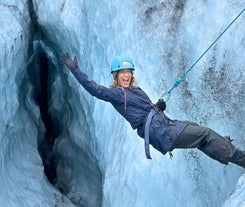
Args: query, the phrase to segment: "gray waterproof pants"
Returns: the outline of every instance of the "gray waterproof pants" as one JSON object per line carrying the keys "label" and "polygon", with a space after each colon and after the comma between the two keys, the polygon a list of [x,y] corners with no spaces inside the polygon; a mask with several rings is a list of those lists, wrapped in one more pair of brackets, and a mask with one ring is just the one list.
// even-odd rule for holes
{"label": "gray waterproof pants", "polygon": [[176,140],[173,140],[174,142],[172,149],[183,148],[197,148],[203,152],[210,157],[224,164],[228,164],[230,162],[234,163],[244,168],[245,168],[245,151],[242,151],[234,146],[229,139],[222,136],[218,134],[214,131],[209,128],[200,126],[198,124],[191,122],[184,122],[188,124],[187,126]]}

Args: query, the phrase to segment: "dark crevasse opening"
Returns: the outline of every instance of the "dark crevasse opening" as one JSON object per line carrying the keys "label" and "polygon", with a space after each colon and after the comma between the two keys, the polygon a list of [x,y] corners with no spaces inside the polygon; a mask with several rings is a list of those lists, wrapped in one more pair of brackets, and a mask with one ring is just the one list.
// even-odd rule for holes
{"label": "dark crevasse opening", "polygon": [[51,184],[55,184],[56,179],[57,175],[56,170],[56,157],[55,153],[53,149],[55,141],[55,139],[59,137],[60,131],[60,127],[58,122],[53,120],[51,115],[49,113],[49,103],[51,95],[49,74],[51,69],[50,67],[51,65],[47,56],[43,50],[39,48],[39,51],[35,51],[35,55],[33,58],[34,61],[30,64],[28,71],[29,76],[33,86],[34,86],[34,90],[33,97],[36,103],[39,108],[42,121],[45,129],[44,136],[38,140],[38,150],[42,159],[44,168],[44,172]]}
{"label": "dark crevasse opening", "polygon": [[53,184],[55,184],[56,176],[57,176],[56,172],[55,159],[55,153],[53,152],[53,148],[55,140],[59,135],[59,127],[57,124],[57,122],[53,121],[51,116],[49,115],[48,111],[49,107],[48,102],[49,104],[49,89],[48,85],[49,77],[49,61],[45,53],[41,51],[39,52],[38,53],[38,58],[40,70],[39,76],[40,78],[40,90],[38,94],[37,95],[37,100],[36,98],[37,104],[38,104],[40,109],[41,117],[45,126],[46,131],[43,139],[38,148],[40,154],[43,162],[45,175],[46,175],[49,181]]}
{"label": "dark crevasse opening", "polygon": [[[33,59],[26,70],[33,89],[32,93],[33,99],[39,109],[41,118],[43,124],[39,127],[38,150],[44,166],[44,172],[47,178],[52,185],[65,195],[69,195],[71,193],[71,189],[78,188],[78,194],[76,199],[70,198],[72,202],[78,206],[90,206],[97,207],[101,206],[103,194],[102,191],[102,175],[97,160],[90,150],[89,148],[77,145],[71,138],[72,133],[78,133],[74,131],[69,131],[69,122],[78,118],[71,105],[69,104],[73,104],[70,99],[72,91],[66,80],[67,76],[63,72],[59,71],[45,51],[40,45],[35,48]],[[63,82],[62,88],[55,88],[55,91],[59,90],[61,91],[58,95],[54,93],[54,83],[57,77],[64,79]],[[91,136],[88,127],[89,123],[83,126],[84,128],[84,132],[79,139],[85,139],[91,141]],[[52,99],[59,98],[60,106],[57,112],[57,107],[51,104],[57,103]],[[77,180],[76,186],[72,186],[71,180]],[[63,142],[66,146],[62,146]],[[86,191],[86,195],[82,193]],[[66,172],[71,172],[70,174]]]}

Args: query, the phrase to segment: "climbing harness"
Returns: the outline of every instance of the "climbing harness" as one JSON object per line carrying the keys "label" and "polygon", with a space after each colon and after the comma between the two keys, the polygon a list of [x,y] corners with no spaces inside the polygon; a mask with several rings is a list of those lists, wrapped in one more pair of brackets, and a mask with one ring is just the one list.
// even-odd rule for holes
{"label": "climbing harness", "polygon": [[156,112],[152,109],[149,113],[147,117],[147,120],[145,126],[145,130],[144,135],[145,133],[144,137],[145,135],[145,156],[146,154],[147,159],[152,159],[150,155],[149,140],[149,131],[150,125],[152,118],[155,113]]}
{"label": "climbing harness", "polygon": [[[149,144],[150,136],[150,126],[152,119],[154,115],[159,109],[156,109],[156,107],[153,107],[147,116],[145,125],[144,134],[144,138],[145,142],[144,140],[145,150],[145,154],[147,158],[148,159],[152,159],[150,155],[150,148],[149,146],[150,142]],[[168,152],[169,154],[171,160],[173,157],[173,155],[171,151]]]}
{"label": "climbing harness", "polygon": [[172,90],[177,87],[180,83],[184,81],[184,80],[187,75],[194,67],[202,58],[210,49],[221,37],[229,28],[242,14],[245,10],[245,8],[242,9],[242,10],[233,20],[225,29],[214,41],[203,53],[189,68],[178,80],[176,80],[171,89],[165,92],[160,98],[163,98],[164,96],[164,100],[167,101],[169,100]]}

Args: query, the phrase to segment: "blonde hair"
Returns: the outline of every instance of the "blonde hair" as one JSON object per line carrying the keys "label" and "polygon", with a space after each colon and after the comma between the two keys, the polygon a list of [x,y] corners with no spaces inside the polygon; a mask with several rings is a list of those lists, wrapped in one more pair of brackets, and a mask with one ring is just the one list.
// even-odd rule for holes
{"label": "blonde hair", "polygon": [[[118,74],[119,71],[114,71],[113,73],[112,71],[113,81],[110,86],[110,88],[114,87],[118,86],[116,87],[121,87],[118,83],[118,78],[117,80]],[[133,86],[137,83],[136,78],[135,80],[133,70],[131,70],[132,76],[131,82],[130,83],[129,88]]]}

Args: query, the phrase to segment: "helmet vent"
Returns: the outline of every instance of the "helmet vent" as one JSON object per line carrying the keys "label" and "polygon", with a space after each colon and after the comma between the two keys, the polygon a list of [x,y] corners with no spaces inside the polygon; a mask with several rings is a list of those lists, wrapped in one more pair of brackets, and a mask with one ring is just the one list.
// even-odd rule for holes
{"label": "helmet vent", "polygon": [[127,61],[123,61],[121,62],[122,66],[132,66],[131,63],[130,63]]}

